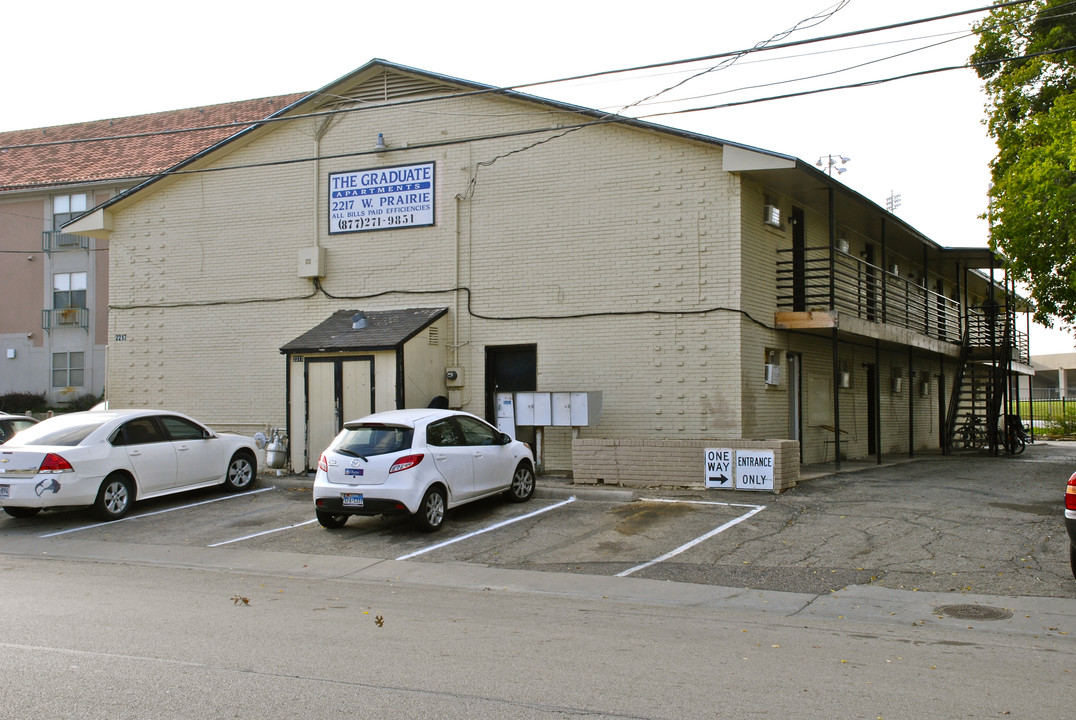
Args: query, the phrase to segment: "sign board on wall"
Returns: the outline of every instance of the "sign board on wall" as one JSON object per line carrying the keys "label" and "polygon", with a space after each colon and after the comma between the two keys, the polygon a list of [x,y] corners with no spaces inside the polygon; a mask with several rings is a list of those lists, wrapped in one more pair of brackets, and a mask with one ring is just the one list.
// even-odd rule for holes
{"label": "sign board on wall", "polygon": [[435,163],[428,163],[351,171],[329,174],[329,235],[434,225],[435,175]]}
{"label": "sign board on wall", "polygon": [[710,489],[765,490],[772,491],[775,483],[774,462],[775,454],[773,450],[734,450],[727,448],[707,448],[705,452],[705,488]]}

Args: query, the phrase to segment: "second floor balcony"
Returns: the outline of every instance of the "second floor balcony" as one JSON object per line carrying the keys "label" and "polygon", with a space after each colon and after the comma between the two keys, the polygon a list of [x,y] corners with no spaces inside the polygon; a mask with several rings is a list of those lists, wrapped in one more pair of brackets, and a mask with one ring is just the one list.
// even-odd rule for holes
{"label": "second floor balcony", "polygon": [[68,307],[56,309],[43,309],[42,314],[42,328],[47,331],[59,328],[76,328],[89,329],[89,309],[85,307]]}
{"label": "second floor balcony", "polygon": [[[993,304],[988,300],[976,304],[967,289],[968,279],[955,272],[946,277],[921,267],[902,267],[895,262],[885,268],[837,248],[811,247],[800,250],[792,249],[779,250],[777,277],[777,326],[789,329],[838,328],[843,332],[865,337],[930,348],[949,355],[958,355],[966,334],[970,347],[982,356],[988,349],[999,362],[1007,355],[1017,362],[1029,363],[1028,336],[1015,328],[1015,315],[1001,290],[997,290]],[[979,275],[980,285],[987,286],[986,277]]]}
{"label": "second floor balcony", "polygon": [[69,250],[88,250],[92,239],[87,236],[78,235],[56,231],[44,231],[42,234],[42,248],[47,253],[68,251]]}

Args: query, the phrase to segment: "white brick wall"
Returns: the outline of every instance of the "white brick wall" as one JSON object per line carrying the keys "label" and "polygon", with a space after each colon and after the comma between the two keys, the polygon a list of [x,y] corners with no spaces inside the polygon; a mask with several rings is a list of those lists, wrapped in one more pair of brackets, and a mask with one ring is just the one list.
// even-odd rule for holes
{"label": "white brick wall", "polygon": [[[444,337],[449,362],[465,368],[464,409],[484,415],[485,347],[537,343],[538,390],[603,390],[601,425],[581,431],[584,437],[645,438],[782,438],[788,436],[787,377],[776,389],[763,383],[764,349],[804,352],[804,377],[830,374],[828,343],[760,327],[773,324],[776,248],[789,246],[790,234],[761,224],[763,189],[722,171],[720,146],[613,124],[585,128],[516,153],[556,132],[495,138],[497,134],[549,127],[558,120],[546,109],[485,95],[413,107],[381,107],[339,116],[320,141],[320,163],[265,164],[314,156],[317,119],[277,126],[212,159],[216,172],[183,175],[151,187],[117,209],[111,256],[112,304],[110,333],[127,335],[110,349],[108,387],[113,403],[175,408],[220,426],[284,426],[286,363],[278,348],[342,308],[380,309],[448,306]],[[328,236],[326,211],[327,175],[332,172],[431,161],[436,163],[436,226]],[[325,294],[316,294],[312,281],[297,277],[297,252],[317,243],[326,251]],[[547,469],[571,468],[571,432],[552,428],[545,435],[544,458]],[[390,151],[367,154],[380,131]],[[865,452],[865,438],[857,431],[848,452]],[[466,138],[490,138],[424,148],[418,146]],[[804,440],[818,441],[812,428]]]}

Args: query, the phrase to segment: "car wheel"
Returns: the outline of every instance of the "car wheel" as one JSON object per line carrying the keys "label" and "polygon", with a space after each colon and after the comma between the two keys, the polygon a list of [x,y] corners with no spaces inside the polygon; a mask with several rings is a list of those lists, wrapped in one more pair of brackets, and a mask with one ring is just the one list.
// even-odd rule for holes
{"label": "car wheel", "polygon": [[232,457],[227,472],[224,484],[225,490],[229,492],[237,492],[250,488],[256,476],[256,460],[247,453],[239,452]]}
{"label": "car wheel", "polygon": [[435,486],[428,489],[424,496],[418,512],[414,516],[415,526],[423,532],[434,532],[441,528],[443,524],[446,506],[446,499],[445,492],[440,486]]}
{"label": "car wheel", "polygon": [[322,526],[329,529],[336,529],[345,525],[349,517],[349,514],[338,514],[317,510],[316,513],[317,519]]}
{"label": "car wheel", "polygon": [[1076,547],[1070,545],[1070,568],[1073,574],[1074,578],[1076,578]]}
{"label": "car wheel", "polygon": [[2,509],[10,516],[16,518],[28,518],[34,516],[40,512],[41,508],[27,507],[8,507],[6,506]]}
{"label": "car wheel", "polygon": [[111,521],[120,519],[127,514],[133,501],[133,487],[130,479],[118,474],[114,474],[107,477],[101,486],[93,506],[94,512],[100,520]]}
{"label": "car wheel", "polygon": [[516,468],[507,496],[510,501],[520,503],[525,502],[531,498],[535,489],[535,479],[533,471],[527,462],[523,462]]}

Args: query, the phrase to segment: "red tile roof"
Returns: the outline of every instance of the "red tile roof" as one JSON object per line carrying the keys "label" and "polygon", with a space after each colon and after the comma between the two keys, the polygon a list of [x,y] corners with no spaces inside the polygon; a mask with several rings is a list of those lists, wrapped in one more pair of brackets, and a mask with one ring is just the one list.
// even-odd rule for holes
{"label": "red tile roof", "polygon": [[[143,178],[156,174],[244,129],[243,123],[263,119],[307,95],[300,93],[216,105],[58,126],[0,133],[0,191],[75,184],[86,182]],[[185,132],[167,132],[194,128],[209,128]]]}

